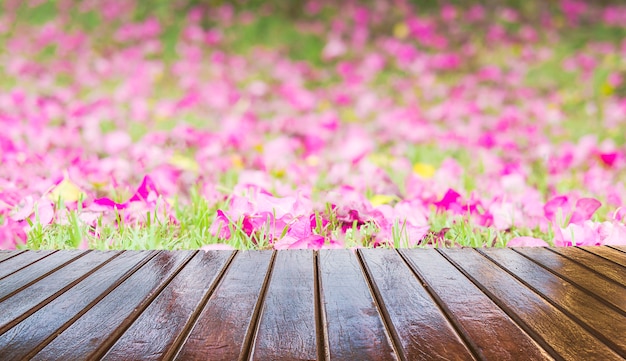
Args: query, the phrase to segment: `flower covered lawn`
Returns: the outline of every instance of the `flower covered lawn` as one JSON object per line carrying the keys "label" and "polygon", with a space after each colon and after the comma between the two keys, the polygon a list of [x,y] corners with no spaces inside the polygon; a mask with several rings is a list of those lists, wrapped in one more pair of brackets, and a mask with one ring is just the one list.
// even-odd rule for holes
{"label": "flower covered lawn", "polygon": [[608,1],[507,1],[494,6],[404,0],[267,2],[178,1],[100,0],[5,0],[0,19],[0,248],[195,249],[257,249],[448,246],[626,245],[626,5]]}

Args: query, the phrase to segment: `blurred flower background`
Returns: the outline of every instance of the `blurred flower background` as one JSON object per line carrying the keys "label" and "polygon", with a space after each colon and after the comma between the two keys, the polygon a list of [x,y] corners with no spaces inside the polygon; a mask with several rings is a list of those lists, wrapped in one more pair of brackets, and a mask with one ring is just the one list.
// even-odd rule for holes
{"label": "blurred flower background", "polygon": [[28,248],[169,249],[257,249],[449,246],[514,246],[626,244],[626,5],[616,1],[347,1],[272,1],[4,0],[0,20],[0,249]]}

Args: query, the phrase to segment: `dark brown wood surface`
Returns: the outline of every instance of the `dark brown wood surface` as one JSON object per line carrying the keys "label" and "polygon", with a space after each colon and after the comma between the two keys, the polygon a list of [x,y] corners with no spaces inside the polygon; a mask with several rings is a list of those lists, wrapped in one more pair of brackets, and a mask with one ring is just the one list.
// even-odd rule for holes
{"label": "dark brown wood surface", "polygon": [[321,250],[318,258],[321,284],[320,288],[321,302],[323,306],[326,327],[325,331],[330,359],[335,360],[393,360],[397,359],[390,337],[386,329],[359,262],[354,252],[347,250]]}
{"label": "dark brown wood surface", "polygon": [[314,269],[314,255],[312,251],[304,250],[278,252],[276,256],[257,328],[251,359],[256,360],[314,360],[318,358],[318,351],[317,344],[319,335],[316,328],[315,276]]}
{"label": "dark brown wood surface", "polygon": [[0,251],[0,360],[316,360],[546,360],[626,360],[626,248],[603,247],[484,249],[394,249],[267,251],[107,251]]}
{"label": "dark brown wood surface", "polygon": [[620,251],[613,248],[607,247],[584,246],[586,247],[579,247],[586,251],[600,256],[624,267],[626,267],[626,258],[624,257],[624,253]]}
{"label": "dark brown wood surface", "polygon": [[602,301],[615,307],[626,313],[626,290],[618,284],[587,268],[580,264],[561,255],[542,248],[518,248],[514,250],[524,255],[553,273],[570,282],[575,284],[596,296]]}
{"label": "dark brown wood surface", "polygon": [[251,338],[254,331],[254,319],[257,315],[260,307],[259,299],[267,278],[272,259],[272,252],[265,251],[239,252],[229,267],[222,281],[204,307],[175,359],[180,360],[201,360],[206,359],[206,355],[211,355],[211,360],[237,360],[251,342]]}
{"label": "dark brown wood surface", "polygon": [[364,249],[359,251],[364,260],[365,266],[372,281],[372,287],[384,314],[403,359],[411,360],[434,359],[457,360],[470,360],[475,358],[446,316],[404,262],[396,251],[389,249]]}
{"label": "dark brown wood surface", "polygon": [[411,267],[419,276],[423,284],[430,288],[440,307],[446,311],[452,318],[460,331],[479,357],[484,359],[501,360],[513,359],[544,360],[552,358],[502,310],[484,293],[474,284],[469,281],[463,274],[434,249],[402,251]]}
{"label": "dark brown wood surface", "polygon": [[565,247],[561,248],[556,248],[551,251],[558,253],[588,268],[621,285],[626,287],[626,270],[622,267],[615,267],[615,263],[598,256],[594,257],[589,256],[588,252],[576,247]]}
{"label": "dark brown wood surface", "polygon": [[[595,360],[624,360],[620,356],[562,311],[536,293],[510,274],[505,272],[476,251],[468,252],[462,249],[448,249],[441,251],[445,256],[464,270],[467,276],[480,286],[483,291],[498,302],[500,307],[519,323],[525,331],[541,340],[545,349],[553,356],[568,359]],[[581,342],[570,342],[573,338]]]}

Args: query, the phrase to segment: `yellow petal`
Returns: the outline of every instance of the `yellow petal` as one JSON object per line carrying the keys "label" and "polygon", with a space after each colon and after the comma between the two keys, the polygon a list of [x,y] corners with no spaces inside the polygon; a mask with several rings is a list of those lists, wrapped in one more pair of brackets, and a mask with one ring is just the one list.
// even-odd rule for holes
{"label": "yellow petal", "polygon": [[170,158],[169,163],[183,170],[186,170],[194,172],[199,172],[199,166],[195,159],[190,157],[179,154],[175,154]]}
{"label": "yellow petal", "polygon": [[396,197],[391,195],[377,194],[370,197],[369,200],[372,205],[372,206],[376,207],[381,205],[390,203],[396,199]]}
{"label": "yellow petal", "polygon": [[601,89],[600,90],[603,95],[609,96],[613,94],[614,93],[614,89],[612,85],[608,83],[604,83],[601,87]]}
{"label": "yellow petal", "polygon": [[436,171],[435,167],[429,164],[425,163],[416,163],[413,167],[413,172],[423,178],[428,179],[433,177]]}
{"label": "yellow petal", "polygon": [[83,193],[81,189],[76,185],[72,182],[66,174],[61,182],[52,189],[48,196],[49,199],[55,202],[60,199],[64,202],[74,202],[78,201]]}
{"label": "yellow petal", "polygon": [[405,39],[409,34],[409,28],[406,24],[406,23],[401,22],[394,25],[393,32],[394,37],[398,38],[399,39]]}
{"label": "yellow petal", "polygon": [[235,154],[230,157],[231,159],[232,164],[235,169],[243,169],[244,165],[244,163],[242,157],[236,154]]}

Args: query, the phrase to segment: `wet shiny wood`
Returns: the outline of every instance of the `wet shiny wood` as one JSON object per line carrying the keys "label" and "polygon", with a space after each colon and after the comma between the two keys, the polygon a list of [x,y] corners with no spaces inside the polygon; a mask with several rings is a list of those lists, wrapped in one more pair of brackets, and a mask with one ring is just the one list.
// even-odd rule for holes
{"label": "wet shiny wood", "polygon": [[78,319],[117,285],[123,281],[125,277],[141,267],[144,261],[154,255],[150,252],[125,252],[66,292],[60,295],[19,323],[0,335],[0,353],[6,360],[20,360],[34,354],[48,343],[55,337],[55,333],[59,333]]}
{"label": "wet shiny wood", "polygon": [[[536,293],[514,277],[490,261],[485,262],[485,258],[476,251],[468,252],[461,249],[446,249],[441,252],[463,270],[469,278],[493,299],[497,299],[500,307],[511,317],[515,319],[530,334],[542,340],[542,346],[547,349],[550,354],[557,355],[566,359],[597,360],[624,360],[619,355],[591,333],[559,309]],[[580,342],[572,342],[573,338]]]}
{"label": "wet shiny wood", "polygon": [[424,249],[402,250],[384,249],[301,251],[141,251],[0,251],[0,360],[82,360],[91,359],[122,360],[432,360],[509,360],[580,359],[617,360],[626,359],[626,287],[624,280],[626,249],[610,247],[483,249]]}
{"label": "wet shiny wood", "polygon": [[585,247],[579,247],[587,252],[595,254],[613,262],[622,266],[626,268],[626,255],[625,253],[610,247],[603,247],[587,246]]}
{"label": "wet shiny wood", "polygon": [[278,251],[262,308],[252,355],[252,360],[317,360],[317,341],[319,336],[316,329],[315,280],[313,260],[314,256],[312,251],[304,250]]}
{"label": "wet shiny wood", "polygon": [[615,323],[614,321],[625,315],[615,310],[581,289],[544,269],[521,255],[509,249],[485,249],[480,251],[516,277],[530,288],[561,310],[568,313],[570,317],[599,337],[614,350],[626,359],[626,323]]}
{"label": "wet shiny wood", "polygon": [[485,294],[437,251],[433,249],[418,250],[404,250],[400,252],[407,258],[410,265],[420,278],[438,299],[438,304],[450,315],[463,333],[465,339],[469,341],[472,347],[481,358],[496,360],[507,360],[524,358],[528,360],[548,360],[553,358],[527,334]]}
{"label": "wet shiny wood", "polygon": [[[220,273],[232,255],[225,252],[200,252],[183,268],[167,286],[128,328],[109,350],[103,360],[156,360],[172,356],[187,324],[191,322],[194,313],[202,303],[203,298],[211,294]],[[100,347],[101,352],[108,348],[106,343]]]}
{"label": "wet shiny wood", "polygon": [[212,360],[237,360],[245,350],[245,346],[250,344],[254,330],[253,318],[261,307],[259,300],[268,274],[272,259],[272,251],[255,251],[253,252],[239,252],[229,267],[223,279],[201,312],[177,356],[176,360],[204,360],[208,354]]}
{"label": "wet shiny wood", "polygon": [[27,267],[37,261],[54,253],[54,251],[39,251],[21,252],[14,257],[9,258],[5,260],[1,263],[0,272],[0,280],[13,273],[23,268]]}
{"label": "wet shiny wood", "polygon": [[621,311],[626,312],[626,289],[620,285],[608,279],[576,262],[569,259],[561,255],[543,248],[516,248],[515,251],[520,253],[562,278],[581,287],[601,300],[617,308]]}
{"label": "wet shiny wood", "polygon": [[392,330],[391,331],[401,351],[401,357],[410,360],[442,359],[449,360],[470,360],[475,358],[447,318],[441,311],[436,303],[402,260],[395,250],[387,249],[364,249],[359,251],[363,257],[366,269],[373,282],[374,292]]}
{"label": "wet shiny wood", "polygon": [[626,287],[626,269],[619,267],[615,267],[614,261],[612,262],[599,256],[589,256],[588,252],[576,247],[565,247],[561,248],[554,248],[552,251],[560,254],[570,259],[575,261],[584,266],[621,285]]}
{"label": "wet shiny wood", "polygon": [[104,343],[108,343],[110,339],[115,339],[118,334],[125,331],[126,326],[131,324],[143,309],[161,292],[160,288],[166,285],[193,253],[186,251],[173,253],[169,252],[161,252],[133,274],[96,304],[84,315],[62,332],[32,358],[35,360],[91,360],[97,358],[100,353]]}
{"label": "wet shiny wood", "polygon": [[390,338],[381,318],[366,279],[361,271],[361,267],[355,253],[349,250],[321,250],[318,258],[321,282],[320,293],[324,311],[329,356],[333,360],[397,360]]}

